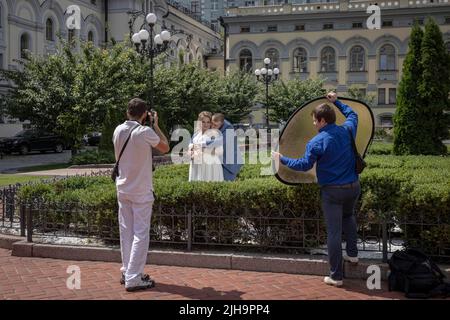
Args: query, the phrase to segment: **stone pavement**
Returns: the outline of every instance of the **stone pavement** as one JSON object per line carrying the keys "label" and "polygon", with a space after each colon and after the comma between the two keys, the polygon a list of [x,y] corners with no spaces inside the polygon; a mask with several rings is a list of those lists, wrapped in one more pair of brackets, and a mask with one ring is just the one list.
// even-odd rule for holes
{"label": "stone pavement", "polygon": [[[147,265],[145,271],[151,275],[157,283],[156,287],[146,291],[127,293],[119,283],[120,269],[120,263],[84,261],[74,261],[39,258],[26,258],[11,256],[11,251],[6,249],[0,249],[0,300],[19,299],[98,299],[179,300],[184,299],[217,300],[326,300],[404,299],[404,294],[396,292],[388,292],[384,281],[381,290],[367,290],[365,280],[345,280],[343,288],[336,288],[324,284],[321,276],[296,275],[292,274],[197,268],[168,266]],[[70,275],[66,269],[72,265],[79,266],[81,273],[81,288],[77,290],[67,289],[66,282]]]}

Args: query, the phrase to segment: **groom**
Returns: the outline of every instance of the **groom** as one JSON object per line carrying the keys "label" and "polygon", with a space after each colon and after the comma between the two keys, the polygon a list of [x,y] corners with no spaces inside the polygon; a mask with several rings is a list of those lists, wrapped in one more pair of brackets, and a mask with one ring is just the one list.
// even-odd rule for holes
{"label": "groom", "polygon": [[225,120],[224,115],[220,113],[215,113],[212,118],[212,128],[219,130],[222,134],[222,139],[213,140],[207,143],[208,146],[211,146],[212,142],[215,145],[223,143],[223,159],[222,164],[224,180],[227,181],[234,181],[236,178],[241,168],[243,163],[242,158],[235,133],[232,125],[229,121]]}

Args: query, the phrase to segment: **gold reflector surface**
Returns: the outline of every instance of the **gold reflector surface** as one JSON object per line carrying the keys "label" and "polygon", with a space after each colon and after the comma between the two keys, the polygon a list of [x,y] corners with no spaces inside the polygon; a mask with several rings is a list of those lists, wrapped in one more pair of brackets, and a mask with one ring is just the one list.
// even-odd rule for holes
{"label": "gold reflector surface", "polygon": [[[299,158],[304,155],[306,144],[318,133],[313,124],[311,113],[316,106],[326,102],[335,109],[336,115],[336,124],[341,125],[345,122],[345,117],[334,104],[330,103],[325,97],[312,100],[306,103],[295,111],[290,117],[280,135],[278,150],[282,155],[292,158]],[[339,97],[338,99],[345,104],[349,105],[358,115],[358,124],[356,140],[356,145],[360,154],[364,156],[374,133],[374,118],[370,107],[363,102],[348,98]],[[297,171],[290,169],[281,164],[276,175],[277,179],[286,184],[292,185],[304,183],[313,183],[317,181],[315,166],[310,170],[306,172]]]}

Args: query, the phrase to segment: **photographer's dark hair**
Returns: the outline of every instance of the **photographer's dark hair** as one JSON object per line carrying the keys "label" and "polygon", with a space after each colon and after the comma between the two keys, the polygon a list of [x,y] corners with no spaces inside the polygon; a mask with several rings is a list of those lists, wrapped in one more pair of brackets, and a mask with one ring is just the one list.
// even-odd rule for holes
{"label": "photographer's dark hair", "polygon": [[311,114],[312,115],[320,122],[322,118],[326,121],[327,124],[331,124],[335,123],[336,119],[336,115],[334,110],[332,107],[325,103],[324,103],[315,107]]}
{"label": "photographer's dark hair", "polygon": [[147,103],[143,100],[139,98],[133,98],[133,99],[129,101],[127,111],[130,116],[134,118],[140,118],[147,110]]}

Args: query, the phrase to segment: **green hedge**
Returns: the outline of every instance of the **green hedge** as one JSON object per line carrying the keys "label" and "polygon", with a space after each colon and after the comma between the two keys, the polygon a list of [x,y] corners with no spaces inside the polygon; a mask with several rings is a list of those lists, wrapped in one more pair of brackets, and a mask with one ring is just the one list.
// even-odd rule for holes
{"label": "green hedge", "polygon": [[[431,156],[367,156],[368,167],[361,176],[362,196],[359,205],[359,214],[377,223],[390,213],[397,222],[414,222],[418,225],[402,225],[404,236],[409,245],[420,245],[431,254],[450,254],[450,229],[450,158]],[[159,166],[155,172],[154,185],[157,198],[154,206],[161,206],[163,212],[168,210],[181,216],[185,214],[185,206],[189,208],[195,205],[197,211],[221,214],[230,217],[229,228],[236,227],[239,217],[246,217],[261,237],[259,243],[264,245],[264,236],[271,232],[257,217],[262,214],[277,220],[281,207],[292,217],[314,216],[320,212],[319,189],[317,185],[307,184],[293,187],[282,184],[272,176],[259,177],[260,165],[245,165],[237,181],[224,183],[207,183],[199,182],[191,183],[187,181],[189,167],[184,165]],[[22,187],[19,198],[27,200],[37,196],[50,201],[60,203],[78,202],[100,208],[96,217],[96,222],[117,225],[117,204],[115,188],[109,177],[84,178],[78,177],[59,181],[50,185],[42,184]],[[168,227],[181,222],[167,217],[158,221]],[[303,233],[316,233],[318,225],[304,226]],[[366,235],[380,235],[377,229],[367,227]],[[434,224],[430,227],[423,227],[418,224]],[[292,228],[293,226],[286,225],[280,228]],[[80,217],[80,221],[85,221],[87,217]],[[288,239],[281,239],[279,245]],[[308,246],[307,242],[298,245]],[[320,231],[324,232],[322,223]]]}
{"label": "green hedge", "polygon": [[108,151],[104,151],[90,150],[91,151],[86,151],[77,155],[73,156],[71,160],[71,163],[75,165],[98,164],[110,164],[115,162],[115,157],[113,153],[113,152]]}
{"label": "green hedge", "polygon": [[388,155],[392,154],[393,146],[393,144],[388,142],[383,142],[373,141],[370,145],[368,150],[368,154],[373,155]]}

